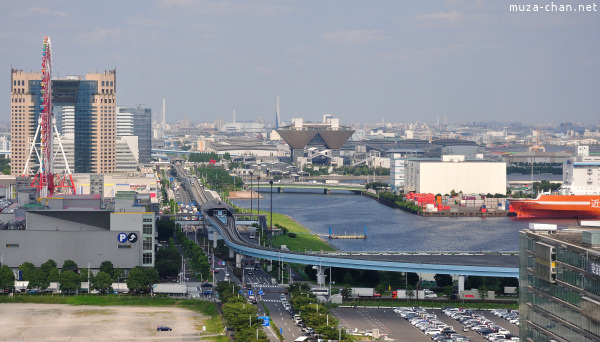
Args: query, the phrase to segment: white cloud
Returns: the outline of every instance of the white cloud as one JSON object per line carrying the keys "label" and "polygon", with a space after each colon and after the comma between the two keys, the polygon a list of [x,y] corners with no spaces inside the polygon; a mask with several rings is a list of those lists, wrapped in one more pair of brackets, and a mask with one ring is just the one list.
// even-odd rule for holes
{"label": "white cloud", "polygon": [[66,12],[60,11],[53,11],[49,9],[45,8],[37,7],[31,7],[27,9],[32,12],[48,15],[59,16],[63,18],[66,18],[67,16]]}
{"label": "white cloud", "polygon": [[465,15],[455,10],[447,12],[438,12],[426,14],[421,15],[416,17],[415,19],[431,23],[440,23],[444,24],[447,23],[451,25],[457,25],[465,19]]}
{"label": "white cloud", "polygon": [[378,30],[349,30],[345,31],[327,32],[322,35],[322,39],[325,43],[330,44],[339,45],[354,46],[367,44],[384,41],[388,38]]}
{"label": "white cloud", "polygon": [[162,8],[177,8],[189,13],[193,13],[201,15],[240,15],[263,16],[276,16],[284,14],[290,14],[291,8],[283,2],[275,1],[212,1],[204,0],[200,1],[194,0],[160,0],[158,6]]}

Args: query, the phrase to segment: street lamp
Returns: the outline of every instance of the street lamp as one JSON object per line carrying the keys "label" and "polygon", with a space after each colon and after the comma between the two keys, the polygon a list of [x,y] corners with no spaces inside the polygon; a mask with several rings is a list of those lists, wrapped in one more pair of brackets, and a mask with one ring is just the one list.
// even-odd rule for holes
{"label": "street lamp", "polygon": [[270,227],[269,232],[273,233],[272,232],[273,221],[272,214],[272,206],[273,200],[272,196],[273,192],[272,193],[273,186],[273,182],[272,178],[269,182],[270,186]]}
{"label": "street lamp", "polygon": [[249,172],[250,176],[251,185],[250,189],[251,197],[251,210],[250,215],[252,215],[253,209],[253,195],[252,191],[254,190],[252,190],[253,172],[251,171]]}
{"label": "street lamp", "polygon": [[[258,220],[259,228],[262,232],[262,226],[260,220],[260,180],[261,178],[259,174],[257,177],[257,200],[258,204],[257,208]],[[260,233],[260,235],[259,242],[261,237],[262,239],[262,233]]]}

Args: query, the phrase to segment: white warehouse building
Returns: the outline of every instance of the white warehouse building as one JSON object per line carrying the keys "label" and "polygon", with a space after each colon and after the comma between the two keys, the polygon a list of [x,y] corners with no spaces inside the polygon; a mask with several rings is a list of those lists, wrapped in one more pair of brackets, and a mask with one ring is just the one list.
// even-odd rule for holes
{"label": "white warehouse building", "polygon": [[408,160],[406,165],[405,192],[413,191],[420,193],[449,194],[452,190],[468,194],[485,194],[489,193],[494,194],[498,193],[502,194],[506,193],[506,162],[493,162],[481,160],[466,160],[463,156],[447,155],[442,157],[442,160],[423,159],[413,160]]}

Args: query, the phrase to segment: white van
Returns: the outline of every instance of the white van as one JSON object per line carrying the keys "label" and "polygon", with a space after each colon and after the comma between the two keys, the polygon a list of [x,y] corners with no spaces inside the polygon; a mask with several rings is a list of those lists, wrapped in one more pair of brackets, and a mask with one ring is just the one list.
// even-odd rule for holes
{"label": "white van", "polygon": [[307,336],[302,336],[298,337],[296,340],[295,338],[295,342],[303,342],[307,341],[309,337]]}

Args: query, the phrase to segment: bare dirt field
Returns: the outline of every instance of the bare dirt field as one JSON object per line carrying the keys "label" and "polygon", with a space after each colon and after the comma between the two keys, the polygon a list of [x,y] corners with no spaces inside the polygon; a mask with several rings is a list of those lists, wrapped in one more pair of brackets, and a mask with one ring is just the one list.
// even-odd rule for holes
{"label": "bare dirt field", "polygon": [[[199,339],[198,331],[202,330],[203,316],[192,311],[179,308],[165,307],[102,306],[75,306],[59,304],[0,304],[0,319],[2,323],[0,330],[0,341],[150,341],[155,340],[190,341]],[[171,327],[173,331],[156,331],[159,324]]]}

